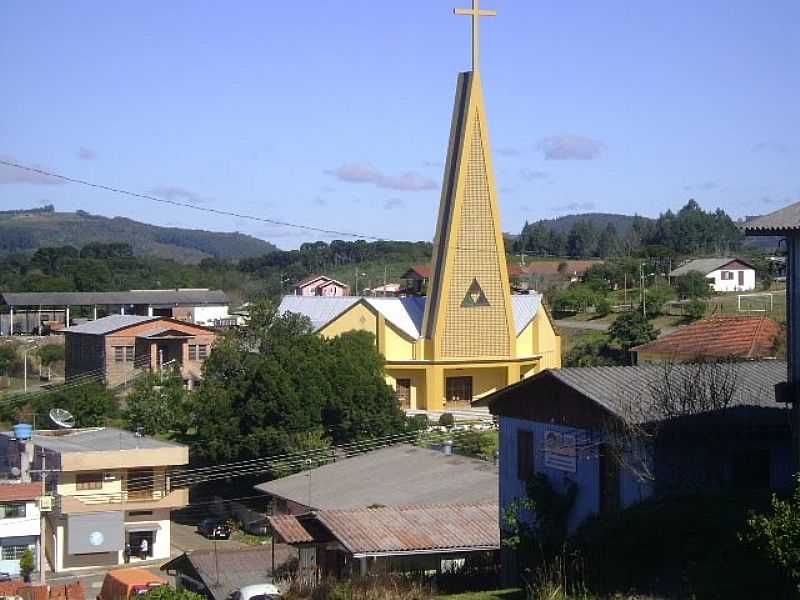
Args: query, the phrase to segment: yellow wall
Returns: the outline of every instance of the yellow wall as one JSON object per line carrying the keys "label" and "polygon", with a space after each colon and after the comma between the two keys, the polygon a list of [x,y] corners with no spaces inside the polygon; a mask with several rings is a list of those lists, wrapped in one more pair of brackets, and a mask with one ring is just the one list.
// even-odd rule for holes
{"label": "yellow wall", "polygon": [[367,331],[377,336],[377,316],[373,311],[363,304],[357,303],[321,329],[320,334],[326,337],[334,337],[350,331]]}
{"label": "yellow wall", "polygon": [[385,321],[385,326],[382,333],[385,336],[384,341],[384,353],[387,360],[415,360],[414,349],[414,342],[402,334],[388,321]]}
{"label": "yellow wall", "polygon": [[411,380],[411,389],[410,408],[415,409],[424,407],[425,390],[425,371],[421,369],[420,370],[406,369],[396,369],[388,366],[386,369],[386,383],[396,390],[396,379],[401,378],[406,378]]}
{"label": "yellow wall", "polygon": [[534,354],[541,354],[542,358],[539,366],[537,370],[542,370],[548,368],[561,368],[561,338],[557,334],[551,321],[544,308],[541,305],[536,315],[531,324],[532,328],[532,346]]}

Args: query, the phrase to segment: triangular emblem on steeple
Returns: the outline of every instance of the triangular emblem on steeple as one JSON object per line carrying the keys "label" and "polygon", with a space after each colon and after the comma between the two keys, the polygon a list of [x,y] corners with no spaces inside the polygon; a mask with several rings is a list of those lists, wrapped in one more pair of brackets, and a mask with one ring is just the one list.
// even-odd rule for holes
{"label": "triangular emblem on steeple", "polygon": [[470,307],[489,306],[488,300],[476,278],[474,278],[462,302],[462,307]]}

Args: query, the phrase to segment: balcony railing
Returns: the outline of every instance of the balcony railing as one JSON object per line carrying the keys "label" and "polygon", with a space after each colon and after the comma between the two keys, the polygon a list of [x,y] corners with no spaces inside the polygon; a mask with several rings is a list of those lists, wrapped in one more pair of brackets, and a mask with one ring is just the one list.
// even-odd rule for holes
{"label": "balcony railing", "polygon": [[188,505],[188,489],[183,488],[171,490],[162,487],[157,489],[114,492],[104,493],[100,491],[91,494],[69,495],[60,495],[57,501],[63,514],[97,511],[101,507],[115,507],[131,506],[133,510],[168,508],[179,508]]}

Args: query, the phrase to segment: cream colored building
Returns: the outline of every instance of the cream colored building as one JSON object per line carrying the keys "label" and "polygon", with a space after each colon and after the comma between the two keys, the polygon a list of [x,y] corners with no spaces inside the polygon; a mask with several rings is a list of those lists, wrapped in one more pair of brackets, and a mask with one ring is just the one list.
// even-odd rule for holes
{"label": "cream colored building", "polygon": [[34,446],[35,466],[47,472],[46,491],[54,497],[54,509],[46,515],[44,536],[46,557],[52,569],[58,571],[82,568],[114,566],[146,560],[167,559],[170,555],[170,511],[188,505],[188,489],[170,489],[168,474],[170,467],[188,464],[188,446],[141,436],[116,428],[89,428],[75,430],[35,431],[31,439]]}
{"label": "cream colored building", "polygon": [[[473,71],[459,74],[434,245],[433,262],[427,297],[386,298],[360,298],[284,297],[280,310],[305,314],[321,335],[335,336],[355,329],[374,333],[380,352],[386,357],[386,375],[405,408],[435,410],[468,406],[472,401],[546,368],[561,367],[561,342],[539,294],[511,296],[481,79],[477,63],[477,38],[476,34]],[[476,9],[461,12],[477,18]]]}

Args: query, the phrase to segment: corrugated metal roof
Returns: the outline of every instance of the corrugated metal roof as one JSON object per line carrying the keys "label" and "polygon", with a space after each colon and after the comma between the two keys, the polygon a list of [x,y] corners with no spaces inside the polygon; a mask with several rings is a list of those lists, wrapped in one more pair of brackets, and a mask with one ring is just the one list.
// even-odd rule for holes
{"label": "corrugated metal roof", "polygon": [[223,290],[191,289],[170,289],[168,290],[139,290],[108,292],[41,292],[5,293],[1,294],[4,304],[12,306],[39,306],[118,305],[141,304],[166,305],[187,305],[228,304],[229,300]]}
{"label": "corrugated metal roof", "polygon": [[366,298],[367,303],[383,315],[385,319],[389,321],[411,338],[419,339],[424,313],[426,297],[412,296],[400,298]]}
{"label": "corrugated metal roof", "polygon": [[32,500],[42,495],[42,483],[4,483],[0,484],[0,502],[5,501],[13,501]]}
{"label": "corrugated metal roof", "polygon": [[153,317],[133,315],[128,315],[114,314],[102,318],[64,329],[61,331],[67,333],[72,333],[96,335],[104,335],[127,327],[161,319],[163,317]]}
{"label": "corrugated metal roof", "polygon": [[523,295],[512,295],[512,306],[517,335],[519,335],[536,315],[541,305],[542,295],[538,293]]}
{"label": "corrugated metal roof", "polygon": [[296,517],[288,515],[280,515],[278,516],[272,516],[268,517],[268,521],[273,530],[285,543],[289,544],[306,543],[313,542],[314,538],[303,526]]}
{"label": "corrugated metal roof", "polygon": [[695,357],[725,357],[760,358],[775,356],[775,336],[783,335],[783,330],[779,324],[766,316],[738,315],[717,315],[680,328],[651,342],[631,348],[632,352],[684,355]]}
{"label": "corrugated metal roof", "polygon": [[[254,486],[259,490],[315,509],[356,509],[378,504],[386,506],[400,506],[414,504],[447,504],[455,502],[498,502],[498,468],[487,461],[456,455],[447,456],[441,451],[402,444],[376,450]],[[311,482],[311,495],[309,499],[309,477]]]}
{"label": "corrugated metal roof", "polygon": [[[416,296],[385,298],[348,296],[344,297],[332,297],[287,295],[283,297],[278,312],[290,312],[302,314],[309,318],[315,331],[319,329],[362,300],[381,314],[396,327],[413,339],[420,338],[425,306],[427,298],[423,296]],[[517,336],[535,316],[541,304],[542,294],[535,293],[526,295],[512,295],[511,300]]]}
{"label": "corrugated metal roof", "polygon": [[[680,388],[689,378],[694,379],[698,373],[696,364],[677,364],[672,366],[654,365],[595,367],[579,367],[547,370],[493,394],[487,398],[493,413],[502,414],[504,391],[523,388],[530,391],[532,402],[536,399],[535,391],[537,383],[543,376],[552,376],[614,414],[627,419],[638,418],[647,414],[648,410],[637,410],[635,415],[630,414],[631,402],[647,406],[654,402],[653,392],[668,384]],[[730,369],[729,376],[734,380],[728,384],[734,386],[732,406],[750,406],[776,408],[774,385],[786,381],[788,367],[784,361],[753,361],[747,362],[724,364],[721,369]],[[729,375],[726,370],[721,376]]]}
{"label": "corrugated metal roof", "polygon": [[696,271],[705,275],[723,267],[729,263],[737,261],[747,265],[747,262],[735,257],[724,257],[720,258],[714,258],[694,259],[670,272],[670,276],[676,277],[688,274],[689,272]]}
{"label": "corrugated metal roof", "polygon": [[314,515],[348,551],[355,555],[423,551],[445,551],[473,548],[497,549],[500,545],[499,516],[498,504],[460,504],[429,506],[390,507],[345,511],[320,511]]}
{"label": "corrugated metal roof", "polygon": [[800,201],[792,204],[767,215],[752,220],[744,224],[743,228],[746,235],[780,235],[781,233],[800,229]]}
{"label": "corrugated metal roof", "polygon": [[[98,427],[94,428],[65,430],[53,430],[48,433],[44,431],[34,431],[31,439],[34,445],[60,453],[81,452],[112,451],[121,450],[171,448],[179,447],[184,445],[145,436],[138,436],[131,432],[115,428]],[[4,432],[0,435],[12,436],[12,432]]]}
{"label": "corrugated metal roof", "polygon": [[309,318],[315,331],[334,319],[357,303],[361,298],[356,296],[334,297],[288,295],[283,297],[278,309],[280,313],[290,312],[300,314]]}

